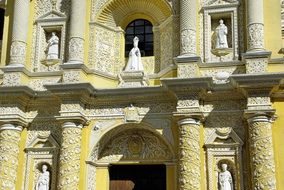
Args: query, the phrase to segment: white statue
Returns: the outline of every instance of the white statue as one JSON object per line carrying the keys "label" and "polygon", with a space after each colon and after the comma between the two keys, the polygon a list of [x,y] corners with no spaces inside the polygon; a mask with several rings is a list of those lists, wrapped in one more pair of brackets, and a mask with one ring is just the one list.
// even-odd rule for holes
{"label": "white statue", "polygon": [[47,53],[47,59],[58,59],[59,57],[59,38],[57,37],[55,32],[52,32],[52,36],[51,37],[48,41],[47,50],[46,49]]}
{"label": "white statue", "polygon": [[227,36],[228,32],[227,26],[225,25],[223,20],[221,19],[219,22],[219,26],[217,27],[215,31],[216,35],[216,47],[215,47],[216,49],[223,48],[228,48]]}
{"label": "white statue", "polygon": [[139,38],[138,37],[134,37],[133,42],[133,46],[134,46],[131,50],[129,54],[129,59],[127,65],[125,69],[125,71],[143,71],[143,65],[142,65],[140,49],[138,47]]}
{"label": "white statue", "polygon": [[42,174],[41,172],[38,178],[38,180],[36,184],[35,190],[49,190],[49,188],[50,174],[48,170],[47,172],[47,167],[48,166],[44,165],[42,167]]}
{"label": "white statue", "polygon": [[227,169],[227,164],[222,164],[221,167],[222,167],[222,171],[220,172],[218,176],[219,190],[234,190],[233,186],[233,182],[231,174]]}

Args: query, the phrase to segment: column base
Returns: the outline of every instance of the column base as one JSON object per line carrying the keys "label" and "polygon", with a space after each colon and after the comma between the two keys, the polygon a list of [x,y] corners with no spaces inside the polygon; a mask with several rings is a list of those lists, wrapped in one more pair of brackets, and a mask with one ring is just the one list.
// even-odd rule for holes
{"label": "column base", "polygon": [[245,62],[246,68],[246,73],[252,74],[255,73],[263,73],[267,72],[268,62],[269,59],[271,55],[271,52],[267,51],[263,50],[265,51],[249,51],[243,54],[242,57],[243,61]]}
{"label": "column base", "polygon": [[89,70],[83,63],[79,62],[68,62],[59,66],[63,69],[63,78],[62,82],[65,83],[77,83],[87,81],[87,74],[89,71]]}
{"label": "column base", "polygon": [[198,56],[180,55],[174,59],[175,63],[177,66],[177,72],[178,78],[194,78],[200,76],[198,63],[200,63],[200,59],[201,60],[199,56]]}
{"label": "column base", "polygon": [[20,64],[10,64],[3,68],[2,69],[3,73],[4,71],[3,78],[3,86],[22,86],[27,84],[25,84],[28,80],[28,74],[29,72],[25,69],[24,65]]}

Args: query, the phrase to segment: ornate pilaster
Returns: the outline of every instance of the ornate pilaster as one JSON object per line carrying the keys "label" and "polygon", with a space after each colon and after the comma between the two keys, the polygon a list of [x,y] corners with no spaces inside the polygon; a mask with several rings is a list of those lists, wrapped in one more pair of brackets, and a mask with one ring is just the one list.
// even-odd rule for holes
{"label": "ornate pilaster", "polygon": [[16,188],[16,180],[18,165],[19,147],[19,143],[21,135],[22,129],[24,129],[20,126],[16,126],[11,124],[5,124],[0,127],[0,189],[3,190],[11,190]]}
{"label": "ornate pilaster", "polygon": [[72,0],[71,3],[71,10],[72,8],[71,15],[70,38],[69,41],[69,58],[68,62],[71,63],[83,63],[84,53],[84,40],[85,22],[86,18],[85,20],[86,5],[85,1]]}
{"label": "ornate pilaster", "polygon": [[79,188],[80,167],[80,163],[81,145],[82,125],[78,125],[72,122],[65,122],[62,126],[62,143],[60,153],[59,174],[59,178],[58,189],[61,190],[78,190]]}
{"label": "ornate pilaster", "polygon": [[199,190],[201,187],[201,172],[200,165],[201,167],[200,154],[200,124],[198,120],[191,118],[181,119],[178,123],[179,125],[179,175],[180,173],[179,180],[179,190]]}
{"label": "ornate pilaster", "polygon": [[181,56],[196,56],[196,14],[197,14],[196,10],[197,6],[196,4],[197,0],[183,0],[181,1],[180,2],[180,34]]}
{"label": "ornate pilaster", "polygon": [[12,34],[12,41],[10,53],[10,64],[24,65],[25,64],[26,52],[26,45],[28,28],[29,16],[29,8],[30,0],[15,0],[14,11],[13,29]]}
{"label": "ornate pilaster", "polygon": [[248,17],[247,21],[248,25],[247,24],[248,38],[248,50],[249,52],[254,51],[262,51],[265,49],[264,46],[264,24],[263,13],[264,15],[263,8],[263,0],[248,0]]}
{"label": "ornate pilaster", "polygon": [[276,190],[275,164],[274,157],[273,145],[272,141],[271,116],[264,113],[256,113],[248,118],[249,128],[250,156],[250,160],[252,179],[252,189],[259,190]]}

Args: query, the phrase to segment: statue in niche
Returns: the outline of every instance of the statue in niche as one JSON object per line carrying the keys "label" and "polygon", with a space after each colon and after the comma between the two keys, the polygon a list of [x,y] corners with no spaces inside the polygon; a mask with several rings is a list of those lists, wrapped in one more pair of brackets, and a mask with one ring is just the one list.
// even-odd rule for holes
{"label": "statue in niche", "polygon": [[47,172],[47,165],[43,164],[45,165],[42,165],[42,173],[40,173],[36,184],[35,190],[49,190],[50,174],[48,170]]}
{"label": "statue in niche", "polygon": [[219,26],[215,29],[216,37],[216,47],[214,48],[219,49],[224,48],[228,48],[227,36],[228,32],[227,26],[225,25],[223,20],[221,19],[219,22]]}
{"label": "statue in niche", "polygon": [[140,49],[138,47],[139,39],[136,35],[133,40],[133,47],[130,52],[129,55],[129,59],[127,65],[125,69],[125,71],[143,71],[143,65],[142,65]]}
{"label": "statue in niche", "polygon": [[222,164],[221,167],[222,171],[218,174],[218,178],[219,190],[234,190],[232,177],[230,172],[227,169],[227,164]]}
{"label": "statue in niche", "polygon": [[48,44],[46,50],[47,54],[47,58],[48,60],[51,59],[58,59],[59,57],[59,39],[55,32],[52,32],[52,36],[51,37],[48,41]]}

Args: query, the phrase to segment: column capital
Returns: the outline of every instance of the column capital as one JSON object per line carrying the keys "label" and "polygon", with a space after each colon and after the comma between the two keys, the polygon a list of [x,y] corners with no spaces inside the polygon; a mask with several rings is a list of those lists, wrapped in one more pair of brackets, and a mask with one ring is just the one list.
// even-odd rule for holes
{"label": "column capital", "polygon": [[77,128],[82,129],[83,128],[83,124],[79,124],[72,122],[65,122],[62,124],[62,128]]}
{"label": "column capital", "polygon": [[8,124],[4,124],[0,126],[0,131],[7,130],[13,130],[21,132],[23,129],[23,127],[19,125]]}
{"label": "column capital", "polygon": [[248,123],[261,122],[270,122],[270,123],[274,121],[276,117],[275,114],[276,110],[272,109],[268,110],[245,110],[244,115],[245,118],[247,119]]}
{"label": "column capital", "polygon": [[178,125],[180,126],[185,125],[200,125],[200,119],[194,118],[182,118],[182,119],[178,121]]}

